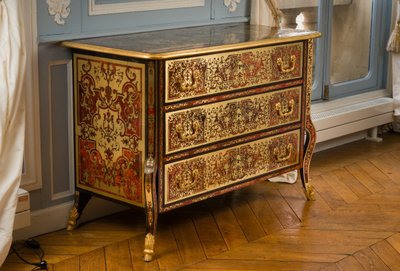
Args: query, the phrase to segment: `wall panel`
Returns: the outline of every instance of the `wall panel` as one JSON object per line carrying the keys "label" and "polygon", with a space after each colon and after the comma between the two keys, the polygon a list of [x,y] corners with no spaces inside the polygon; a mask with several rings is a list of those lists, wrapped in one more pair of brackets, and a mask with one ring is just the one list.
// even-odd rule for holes
{"label": "wall panel", "polygon": [[223,0],[83,0],[79,1],[63,0],[53,0],[52,3],[59,3],[58,10],[46,0],[37,0],[38,16],[38,25],[39,41],[45,42],[96,36],[111,35],[181,27],[193,26],[229,22],[239,22],[248,21],[250,12],[250,0],[241,0],[237,3],[238,0],[232,0],[231,3],[235,3],[235,10],[229,10],[229,6],[225,5]]}
{"label": "wall panel", "polygon": [[73,186],[73,170],[71,167],[70,157],[72,153],[71,135],[69,123],[72,117],[69,110],[71,105],[70,98],[72,88],[71,86],[72,82],[70,74],[71,70],[70,62],[71,58],[69,50],[58,45],[58,43],[39,44],[39,57],[40,107],[41,139],[42,169],[42,174],[43,182],[41,190],[36,191],[35,196],[32,201],[40,199],[40,203],[32,202],[33,210],[37,208],[41,209],[72,200]]}

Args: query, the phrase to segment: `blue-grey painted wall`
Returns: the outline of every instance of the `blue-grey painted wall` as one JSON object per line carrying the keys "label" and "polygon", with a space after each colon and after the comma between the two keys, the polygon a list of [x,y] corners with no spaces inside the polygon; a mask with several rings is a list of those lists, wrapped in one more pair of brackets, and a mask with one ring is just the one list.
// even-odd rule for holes
{"label": "blue-grey painted wall", "polygon": [[[223,0],[205,0],[204,6],[187,8],[177,8],[149,11],[134,12],[100,15],[89,15],[89,0],[71,0],[70,12],[63,25],[56,24],[53,16],[49,15],[48,6],[45,0],[38,0],[38,29],[39,41],[44,42],[95,36],[112,35],[124,33],[129,33],[180,27],[220,23],[248,21],[250,10],[250,0],[241,0],[234,12],[229,12]],[[136,2],[131,0],[120,1],[112,0],[94,0],[99,4],[130,2]]]}
{"label": "blue-grey painted wall", "polygon": [[[67,18],[63,18],[65,24],[57,24],[53,16],[49,14],[48,7],[46,0],[37,0],[37,17],[39,48],[39,66],[41,141],[42,173],[43,189],[31,191],[31,210],[38,210],[73,200],[70,189],[73,176],[69,159],[69,150],[73,147],[69,145],[68,123],[71,117],[68,111],[68,94],[72,83],[67,74],[72,71],[69,63],[71,56],[69,49],[60,47],[59,41],[96,36],[102,36],[171,28],[220,23],[248,21],[250,10],[250,0],[241,0],[235,12],[229,12],[223,0],[205,0],[204,6],[198,7],[166,9],[162,10],[88,16],[88,0],[71,0],[70,12]],[[98,4],[140,1],[138,0],[95,0]]]}

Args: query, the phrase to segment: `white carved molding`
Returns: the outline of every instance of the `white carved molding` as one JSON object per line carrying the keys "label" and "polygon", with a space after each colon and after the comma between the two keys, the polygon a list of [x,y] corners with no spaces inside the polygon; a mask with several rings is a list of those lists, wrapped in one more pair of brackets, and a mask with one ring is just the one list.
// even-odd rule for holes
{"label": "white carved molding", "polygon": [[24,161],[23,172],[21,180],[21,187],[29,191],[42,188],[41,155],[40,130],[39,97],[38,50],[37,35],[37,0],[33,0],[31,1],[26,1],[26,4],[22,5],[23,17],[23,25],[25,34],[26,64],[26,70],[24,80],[24,88],[26,91],[26,129],[24,155]]}
{"label": "white carved molding", "polygon": [[241,0],[224,0],[224,4],[228,9],[229,12],[232,13],[236,11],[237,7]]}
{"label": "white carved molding", "polygon": [[69,17],[70,11],[70,7],[71,0],[47,0],[48,10],[49,14],[54,17],[55,22],[60,25],[64,25],[65,23],[65,19]]}
{"label": "white carved molding", "polygon": [[196,7],[200,7],[205,5],[205,0],[144,0],[131,2],[119,3],[112,3],[108,4],[100,3],[96,3],[96,0],[88,0],[88,12],[89,16],[98,15],[113,14],[133,12],[144,11],[159,10],[163,9],[182,8]]}

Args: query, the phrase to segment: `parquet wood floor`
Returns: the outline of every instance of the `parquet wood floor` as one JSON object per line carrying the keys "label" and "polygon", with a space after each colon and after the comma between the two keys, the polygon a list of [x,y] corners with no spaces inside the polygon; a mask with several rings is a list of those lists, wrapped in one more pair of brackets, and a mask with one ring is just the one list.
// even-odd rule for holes
{"label": "parquet wood floor", "polygon": [[[142,210],[127,211],[84,224],[73,232],[59,231],[36,237],[46,253],[45,259],[49,262],[49,271],[131,271],[182,270],[189,271],[286,270],[356,271],[360,270],[393,271],[400,270],[400,135],[387,133],[382,143],[360,141],[315,154],[311,170],[312,182],[316,189],[316,202],[306,202],[300,181],[293,185],[265,182],[190,206],[161,215],[156,240],[156,260],[144,264],[142,257],[144,234],[144,215]],[[16,271],[32,270],[31,266],[24,264],[12,253],[0,271]],[[36,259],[29,251],[22,251],[25,257]]]}

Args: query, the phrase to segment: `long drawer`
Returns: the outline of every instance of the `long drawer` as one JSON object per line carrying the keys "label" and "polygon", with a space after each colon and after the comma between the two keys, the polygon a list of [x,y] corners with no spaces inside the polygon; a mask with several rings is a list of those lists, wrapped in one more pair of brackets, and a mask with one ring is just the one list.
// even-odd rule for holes
{"label": "long drawer", "polygon": [[293,79],[301,78],[303,74],[303,42],[279,45],[221,53],[207,55],[199,57],[193,57],[170,60],[166,61],[165,70],[166,74],[165,87],[166,92],[165,97],[165,103],[175,102],[207,95],[222,93],[238,89],[263,85]]}
{"label": "long drawer", "polygon": [[270,92],[214,103],[166,113],[165,121],[166,133],[166,154],[170,154],[176,152],[231,138],[242,135],[300,121],[301,117],[301,103],[302,87],[299,86],[277,91]]}
{"label": "long drawer", "polygon": [[301,143],[301,130],[297,129],[279,135],[263,138],[232,147],[196,156],[192,158],[170,163],[164,165],[164,176],[163,180],[164,184],[164,205],[172,204],[179,201],[190,200],[194,197],[203,195],[223,188],[235,184],[261,176],[273,171],[287,167],[296,165],[300,163]]}

